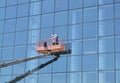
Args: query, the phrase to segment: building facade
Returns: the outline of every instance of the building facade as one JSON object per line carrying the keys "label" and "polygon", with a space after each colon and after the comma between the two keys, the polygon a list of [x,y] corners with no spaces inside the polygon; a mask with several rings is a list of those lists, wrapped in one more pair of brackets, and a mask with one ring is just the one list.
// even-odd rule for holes
{"label": "building facade", "polygon": [[[36,72],[22,80],[17,83],[120,83],[120,25],[120,0],[0,0],[0,62],[4,62],[32,56],[40,54],[35,51],[37,41],[43,39],[51,37],[51,34],[55,33],[61,38],[65,40],[65,43],[71,43],[72,53],[62,56],[54,63]],[[48,57],[31,61],[3,68],[0,69],[0,83],[8,82],[16,77],[36,67],[42,63],[44,63],[49,60],[53,58],[53,56]]]}

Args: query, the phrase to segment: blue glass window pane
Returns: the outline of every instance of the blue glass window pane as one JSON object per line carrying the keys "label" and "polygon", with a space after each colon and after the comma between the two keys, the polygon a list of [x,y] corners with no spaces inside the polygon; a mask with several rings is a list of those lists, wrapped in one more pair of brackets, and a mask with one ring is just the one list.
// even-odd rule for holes
{"label": "blue glass window pane", "polygon": [[120,2],[120,0],[115,0],[115,2]]}
{"label": "blue glass window pane", "polygon": [[116,83],[120,83],[120,71],[117,71],[116,74]]}
{"label": "blue glass window pane", "polygon": [[[15,34],[13,33],[7,33],[9,34],[4,34],[3,45],[4,46],[13,46],[14,44],[14,38]],[[20,39],[20,38],[19,37],[19,39]]]}
{"label": "blue glass window pane", "polygon": [[27,17],[25,18],[21,18],[17,19],[16,31],[27,30],[28,25],[27,27],[28,23],[28,18]]}
{"label": "blue glass window pane", "polygon": [[86,22],[97,21],[98,19],[98,11],[97,7],[93,7],[91,8],[85,8],[84,11],[84,22]]}
{"label": "blue glass window pane", "polygon": [[[1,71],[1,75],[11,75],[12,73],[12,66],[10,66],[8,67],[2,68]],[[0,82],[3,83],[5,82]],[[2,80],[3,80],[3,79],[2,78]],[[6,80],[6,79],[5,78],[5,80]]]}
{"label": "blue glass window pane", "polygon": [[83,71],[97,70],[98,68],[98,56],[96,55],[84,55],[83,58]]}
{"label": "blue glass window pane", "polygon": [[78,10],[73,10],[69,12],[69,24],[74,24],[83,22],[82,21],[82,10],[80,9]]}
{"label": "blue glass window pane", "polygon": [[55,13],[55,26],[63,25],[67,25],[68,13],[66,12],[58,12],[60,13]]}
{"label": "blue glass window pane", "polygon": [[[26,65],[25,72],[29,72],[28,71],[33,69],[37,67],[38,67],[38,59],[34,60],[31,61],[27,62],[26,61]],[[36,72],[32,72],[34,73],[32,74],[31,75],[35,75],[39,72],[37,71]],[[33,81],[36,83],[38,82]],[[31,58],[33,56],[32,54]],[[29,83],[28,81],[27,83]],[[39,65],[40,65],[40,64],[39,63]],[[24,72],[24,71],[23,70],[23,72]],[[37,80],[37,79],[36,78],[36,80]],[[26,83],[26,82],[25,81],[25,83]],[[29,76],[30,76],[30,75],[29,75]]]}
{"label": "blue glass window pane", "polygon": [[20,17],[28,16],[28,4],[21,4],[23,5],[18,5],[18,9],[17,16]]}
{"label": "blue glass window pane", "polygon": [[1,61],[2,53],[1,55],[2,52],[2,48],[0,48],[0,63],[2,60]]}
{"label": "blue glass window pane", "polygon": [[65,74],[59,73],[61,74],[53,74],[53,83],[66,83],[66,72]]}
{"label": "blue glass window pane", "polygon": [[[58,62],[54,62],[53,65],[53,72],[66,72],[66,57],[61,57],[61,58],[56,61]],[[62,64],[59,64],[60,63]]]}
{"label": "blue glass window pane", "polygon": [[74,9],[83,7],[82,6],[82,0],[69,0],[69,9]]}
{"label": "blue glass window pane", "polygon": [[3,35],[4,34],[0,34],[0,47],[2,47]]}
{"label": "blue glass window pane", "polygon": [[68,10],[68,0],[56,0],[56,4],[55,2],[56,5],[55,10],[58,11]]}
{"label": "blue glass window pane", "polygon": [[99,70],[107,70],[114,69],[114,65],[115,67],[114,62],[114,54],[100,54],[99,57]]}
{"label": "blue glass window pane", "polygon": [[113,3],[115,1],[113,0],[99,0],[99,4],[106,4]]}
{"label": "blue glass window pane", "polygon": [[[52,64],[49,65],[44,68],[40,70],[39,69],[39,73],[51,73],[52,71]],[[44,58],[39,60],[39,64],[45,63],[46,62],[52,59],[53,58]],[[47,83],[47,82],[46,81],[46,83]]]}
{"label": "blue glass window pane", "polygon": [[[81,56],[71,56],[69,57],[68,58],[67,71],[81,71],[82,66],[80,65],[82,65],[82,61]],[[75,66],[76,65],[78,66]]]}
{"label": "blue glass window pane", "polygon": [[[38,75],[36,74],[31,74],[33,75],[29,75],[28,78],[27,76],[24,83],[31,83],[32,82],[37,83],[38,79]],[[21,81],[21,83],[22,83],[22,82]]]}
{"label": "blue glass window pane", "polygon": [[7,0],[7,5],[13,5],[17,4],[17,0]]}
{"label": "blue glass window pane", "polygon": [[120,53],[116,53],[116,69],[120,69]]}
{"label": "blue glass window pane", "polygon": [[78,40],[76,40],[68,42],[71,44],[71,48],[72,50],[71,55],[75,55],[82,54],[82,41]]}
{"label": "blue glass window pane", "polygon": [[13,60],[13,47],[5,47],[7,48],[3,48],[2,59],[3,60]]}
{"label": "blue glass window pane", "polygon": [[[26,44],[27,38],[27,31],[23,31],[25,32],[16,32],[15,43],[17,45],[22,44]],[[22,37],[22,38],[21,39],[21,37]]]}
{"label": "blue glass window pane", "polygon": [[83,83],[81,81],[81,77],[82,77],[80,72],[75,72],[77,73],[73,72],[75,73],[67,73],[67,83]]}
{"label": "blue glass window pane", "polygon": [[96,23],[84,23],[83,26],[83,38],[84,38],[97,37],[98,35],[98,23],[94,22]]}
{"label": "blue glass window pane", "polygon": [[99,41],[99,53],[103,53],[114,52],[114,38],[112,37],[107,37],[103,38],[100,38]]}
{"label": "blue glass window pane", "polygon": [[100,72],[99,75],[99,83],[114,83],[115,81],[114,72],[110,71],[111,72],[107,71],[108,72],[104,71],[102,72]]}
{"label": "blue glass window pane", "polygon": [[115,35],[120,35],[120,19],[116,19],[118,20],[115,20]]}
{"label": "blue glass window pane", "polygon": [[43,0],[42,7],[42,13],[47,13],[54,12],[54,0],[45,0],[44,2]]}
{"label": "blue glass window pane", "polygon": [[6,4],[6,0],[0,0],[0,7],[4,7]]}
{"label": "blue glass window pane", "polygon": [[116,37],[115,38],[115,50],[116,52],[120,52],[120,36]]}
{"label": "blue glass window pane", "polygon": [[30,0],[30,2],[41,1],[43,0]]}
{"label": "blue glass window pane", "polygon": [[53,34],[53,28],[44,28],[46,29],[41,29],[41,39],[46,39],[51,37],[51,34]]}
{"label": "blue glass window pane", "polygon": [[105,21],[99,22],[99,36],[107,36],[114,35],[114,21],[112,20],[108,21]]}
{"label": "blue glass window pane", "polygon": [[68,39],[81,39],[82,37],[82,25],[78,24],[80,25],[70,25],[68,29]]}
{"label": "blue glass window pane", "polygon": [[4,32],[14,32],[15,31],[16,19],[11,19],[13,20],[7,20],[5,21],[5,25]]}
{"label": "blue glass window pane", "polygon": [[6,10],[6,17],[7,19],[12,18],[16,18],[16,16],[17,6],[9,6],[11,7],[7,7]]}
{"label": "blue glass window pane", "polygon": [[29,31],[28,32],[28,43],[37,43],[35,42],[39,41],[40,35],[40,31],[38,30],[31,30]]}
{"label": "blue glass window pane", "polygon": [[25,3],[29,2],[29,0],[18,0],[18,3]]}
{"label": "blue glass window pane", "polygon": [[16,46],[14,52],[14,59],[16,59],[25,58],[26,56],[26,46]]}
{"label": "blue glass window pane", "polygon": [[[27,57],[29,57],[33,56],[38,55],[38,51],[37,53],[35,49],[36,49],[36,44],[29,44],[31,45],[27,45]],[[31,69],[29,67],[31,67],[29,66],[33,64],[29,64],[28,65],[28,69]],[[38,62],[38,60],[33,60],[36,61]],[[32,63],[34,64],[36,63]],[[30,61],[30,63],[31,63],[31,62]]]}
{"label": "blue glass window pane", "polygon": [[84,7],[92,6],[96,6],[98,4],[98,0],[83,0],[84,2]]}
{"label": "blue glass window pane", "polygon": [[[11,80],[11,76],[0,76],[0,83],[4,83],[10,81]],[[10,71],[9,69],[8,71]]]}
{"label": "blue glass window pane", "polygon": [[0,20],[3,20],[5,17],[5,8],[0,8]]}
{"label": "blue glass window pane", "polygon": [[40,25],[41,21],[40,16],[33,16],[29,18],[29,29],[35,29],[40,28]]}
{"label": "blue glass window pane", "polygon": [[83,72],[83,83],[98,83],[98,73],[96,72]]}
{"label": "blue glass window pane", "polygon": [[34,3],[30,3],[30,13],[28,14],[33,15],[40,14],[41,12],[41,2],[36,2]]}
{"label": "blue glass window pane", "polygon": [[120,4],[115,4],[115,18],[120,18],[119,12],[120,6]]}
{"label": "blue glass window pane", "polygon": [[55,34],[57,34],[60,39],[67,40],[67,28],[69,27],[65,26],[61,26],[59,27],[55,27],[54,30]]}
{"label": "blue glass window pane", "polygon": [[114,9],[113,5],[106,5],[104,6],[100,6],[99,9],[99,20],[103,20],[112,19],[114,18]]}
{"label": "blue glass window pane", "polygon": [[[39,74],[39,82],[47,83],[51,82],[51,74]],[[47,80],[46,81],[46,79],[47,79]]]}
{"label": "blue glass window pane", "polygon": [[[14,65],[13,68],[13,74],[23,74],[25,70],[25,63],[19,63],[21,64]],[[20,59],[20,58],[19,57],[19,59]]]}
{"label": "blue glass window pane", "polygon": [[4,25],[4,21],[0,21],[0,33],[3,33]]}
{"label": "blue glass window pane", "polygon": [[54,14],[53,13],[51,14],[46,14],[42,15],[42,27],[52,27],[53,25],[54,18]]}
{"label": "blue glass window pane", "polygon": [[83,53],[85,54],[89,54],[98,53],[98,40],[96,39],[87,39],[83,41]]}

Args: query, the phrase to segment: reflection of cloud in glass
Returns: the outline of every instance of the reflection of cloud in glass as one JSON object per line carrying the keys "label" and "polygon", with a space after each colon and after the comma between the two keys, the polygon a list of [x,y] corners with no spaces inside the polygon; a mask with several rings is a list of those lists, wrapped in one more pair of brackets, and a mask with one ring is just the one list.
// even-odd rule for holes
{"label": "reflection of cloud in glass", "polygon": [[[71,70],[75,70],[76,67],[74,67],[78,65],[78,64],[75,57],[71,57]],[[79,83],[77,82],[78,80],[74,78],[76,77],[75,74],[71,74],[70,77],[70,83]],[[75,32],[76,34],[76,30],[73,26],[72,28],[72,33],[71,33],[72,35],[72,39],[76,38]],[[73,56],[76,52],[76,45],[74,44],[72,44],[72,54]],[[72,23],[75,23],[77,19],[76,16],[76,12],[74,12],[72,16],[73,16]]]}

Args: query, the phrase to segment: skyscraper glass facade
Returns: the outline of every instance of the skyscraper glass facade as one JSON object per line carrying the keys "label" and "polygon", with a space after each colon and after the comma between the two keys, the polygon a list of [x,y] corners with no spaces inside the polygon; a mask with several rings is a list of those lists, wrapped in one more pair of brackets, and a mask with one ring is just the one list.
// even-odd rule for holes
{"label": "skyscraper glass facade", "polygon": [[[61,38],[65,40],[65,43],[71,43],[72,53],[60,57],[57,61],[42,69],[34,73],[17,83],[120,83],[120,0],[0,0],[0,62],[4,62],[38,55],[39,54],[35,50],[37,41],[40,40],[51,37],[51,34],[55,33]],[[18,76],[36,67],[42,63],[44,63],[49,60],[53,58],[53,56],[43,58],[18,64],[3,68],[0,69],[0,83],[8,82]]]}

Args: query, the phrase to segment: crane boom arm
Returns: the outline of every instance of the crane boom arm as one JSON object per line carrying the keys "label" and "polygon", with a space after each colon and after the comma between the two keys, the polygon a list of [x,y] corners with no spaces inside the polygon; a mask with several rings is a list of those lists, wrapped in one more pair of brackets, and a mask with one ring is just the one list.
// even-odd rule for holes
{"label": "crane boom arm", "polygon": [[37,55],[39,56],[27,57],[29,58],[24,58],[17,60],[8,62],[4,62],[0,64],[0,68],[6,67],[12,65],[18,64],[24,62],[36,59],[45,57],[45,55]]}
{"label": "crane boom arm", "polygon": [[59,56],[60,55],[56,55],[56,57],[49,61],[45,63],[40,65],[32,70],[30,70],[23,74],[19,76],[18,76],[14,79],[8,82],[5,83],[15,83],[26,77],[31,74],[35,72],[35,71],[39,71],[38,70],[43,68],[48,65],[58,60]]}
{"label": "crane boom arm", "polygon": [[1,68],[13,65],[18,64],[24,62],[25,62],[36,59],[43,58],[49,55],[56,55],[60,54],[58,55],[65,54],[70,54],[71,52],[71,50],[69,49],[67,50],[62,51],[60,52],[47,52],[46,55],[40,55],[26,58],[24,58],[17,60],[6,62],[0,63],[0,68]]}

